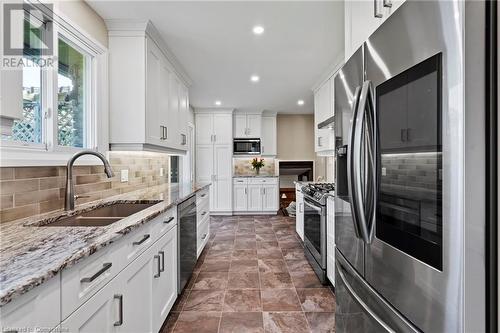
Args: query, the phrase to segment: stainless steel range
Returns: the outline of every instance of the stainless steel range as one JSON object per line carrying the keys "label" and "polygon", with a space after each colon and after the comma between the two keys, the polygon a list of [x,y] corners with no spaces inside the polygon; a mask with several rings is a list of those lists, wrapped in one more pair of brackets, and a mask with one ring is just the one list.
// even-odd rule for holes
{"label": "stainless steel range", "polygon": [[327,258],[327,251],[326,247],[327,241],[327,198],[334,195],[334,185],[330,183],[312,183],[301,188],[304,195],[304,250],[307,258],[322,283],[327,284],[326,272]]}

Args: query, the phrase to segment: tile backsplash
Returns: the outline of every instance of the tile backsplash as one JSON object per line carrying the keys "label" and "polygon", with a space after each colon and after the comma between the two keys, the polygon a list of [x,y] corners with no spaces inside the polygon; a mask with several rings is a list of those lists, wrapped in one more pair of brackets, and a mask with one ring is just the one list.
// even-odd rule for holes
{"label": "tile backsplash", "polygon": [[[256,173],[252,167],[251,162],[253,158],[247,157],[239,157],[237,158],[233,158],[233,174],[236,176],[244,176],[255,175]],[[270,158],[264,157],[264,167],[260,169],[260,175],[276,175],[275,164],[275,158]]]}
{"label": "tile backsplash", "polygon": [[[88,166],[74,166],[74,172],[75,194],[86,196],[76,200],[76,205],[144,188],[169,182],[170,166],[170,156],[165,154],[144,152],[114,152],[108,152],[108,158],[115,174],[113,178],[107,178],[101,163],[96,161],[96,165]],[[46,212],[63,209],[64,205],[65,182],[66,168],[61,166],[43,166],[39,167],[0,167],[0,222],[5,222]],[[128,182],[120,182],[120,170],[128,170]],[[160,177],[160,168],[163,168],[163,175]]]}
{"label": "tile backsplash", "polygon": [[440,173],[442,153],[410,153],[406,154],[382,154],[382,164],[385,168],[385,175],[381,176],[381,185],[394,185],[407,186],[437,190],[441,190],[439,180],[441,177]]}

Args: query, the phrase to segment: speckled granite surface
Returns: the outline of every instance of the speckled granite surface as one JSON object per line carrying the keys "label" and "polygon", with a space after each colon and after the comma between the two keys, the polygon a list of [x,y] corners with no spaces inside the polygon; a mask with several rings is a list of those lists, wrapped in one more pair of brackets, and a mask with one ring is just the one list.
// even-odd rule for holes
{"label": "speckled granite surface", "polygon": [[209,182],[204,184],[164,184],[92,202],[78,207],[77,212],[117,202],[160,202],[135,214],[107,226],[93,227],[60,227],[38,226],[40,220],[48,221],[55,220],[68,215],[60,212],[49,213],[0,224],[0,306],[4,305],[56,275],[62,270],[73,265],[83,258],[116,241],[124,235],[181,202],[192,194],[209,186]]}

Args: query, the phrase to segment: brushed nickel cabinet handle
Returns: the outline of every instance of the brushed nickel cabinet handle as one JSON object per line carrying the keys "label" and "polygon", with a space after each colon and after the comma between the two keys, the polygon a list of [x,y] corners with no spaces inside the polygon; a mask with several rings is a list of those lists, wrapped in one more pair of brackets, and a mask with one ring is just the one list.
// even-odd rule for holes
{"label": "brushed nickel cabinet handle", "polygon": [[391,0],[383,0],[383,6],[389,8],[393,7],[391,6],[393,5]]}
{"label": "brushed nickel cabinet handle", "polygon": [[379,7],[378,9],[379,5],[379,0],[374,0],[374,17],[377,18],[382,18],[383,16],[384,15],[380,12],[379,11]]}
{"label": "brushed nickel cabinet handle", "polygon": [[114,324],[114,326],[121,326],[123,323],[123,295],[119,294],[115,294],[114,297],[114,299],[118,299],[119,301],[119,319]]}
{"label": "brushed nickel cabinet handle", "polygon": [[159,255],[161,256],[161,265],[160,272],[164,272],[165,266],[165,255],[164,251],[159,251]]}
{"label": "brushed nickel cabinet handle", "polygon": [[88,283],[92,282],[98,277],[108,270],[108,269],[112,267],[112,263],[104,263],[102,268],[90,277],[86,277],[81,279],[80,282],[83,283]]}
{"label": "brushed nickel cabinet handle", "polygon": [[150,238],[150,235],[149,234],[145,234],[142,239],[138,241],[135,241],[131,244],[136,245],[140,245],[146,241],[146,240]]}
{"label": "brushed nickel cabinet handle", "polygon": [[154,255],[154,259],[157,260],[157,274],[154,275],[154,278],[159,278],[161,274],[160,257],[159,255]]}
{"label": "brushed nickel cabinet handle", "polygon": [[201,216],[207,215],[205,214],[208,212],[204,211],[201,213]]}

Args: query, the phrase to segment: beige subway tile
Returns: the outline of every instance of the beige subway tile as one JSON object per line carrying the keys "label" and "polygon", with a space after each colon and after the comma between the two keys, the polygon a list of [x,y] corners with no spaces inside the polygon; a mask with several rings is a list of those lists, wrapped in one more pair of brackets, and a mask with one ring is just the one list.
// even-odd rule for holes
{"label": "beige subway tile", "polygon": [[43,190],[57,188],[61,188],[65,187],[65,177],[59,177],[61,176],[57,177],[53,177],[41,178],[40,181],[40,190]]}
{"label": "beige subway tile", "polygon": [[86,175],[77,175],[75,179],[75,184],[79,185],[84,184],[88,184],[97,183],[103,180],[103,178],[104,178],[102,174],[90,174]]}
{"label": "beige subway tile", "polygon": [[23,218],[31,216],[38,214],[38,204],[29,204],[31,205],[22,206],[9,209],[1,210],[0,213],[0,223],[6,222]]}
{"label": "beige subway tile", "polygon": [[9,194],[26,192],[31,191],[37,191],[39,188],[39,179],[29,179],[25,180],[18,180],[4,181],[0,182],[0,194],[4,195]]}
{"label": "beige subway tile", "polygon": [[78,194],[82,194],[94,192],[99,192],[105,190],[107,190],[111,188],[111,183],[110,181],[106,181],[104,182],[96,183],[92,184],[78,185],[75,186],[75,193]]}
{"label": "beige subway tile", "polygon": [[58,200],[41,201],[39,207],[40,213],[44,213],[59,210],[64,208],[64,199],[56,199]]}
{"label": "beige subway tile", "polygon": [[1,168],[0,169],[0,180],[10,180],[14,178],[14,168],[11,168],[3,167]]}
{"label": "beige subway tile", "polygon": [[59,189],[51,189],[39,191],[26,192],[20,193],[16,193],[14,196],[14,204],[16,207],[26,205],[32,203],[37,203],[43,201],[52,200],[56,200],[60,198]]}
{"label": "beige subway tile", "polygon": [[100,192],[101,198],[103,199],[120,194],[121,194],[121,192],[119,188],[113,188],[109,190],[107,190]]}
{"label": "beige subway tile", "polygon": [[49,177],[58,176],[58,167],[18,167],[20,168],[15,168],[15,179],[21,179],[36,178]]}
{"label": "beige subway tile", "polygon": [[13,195],[1,195],[0,198],[0,209],[5,209],[12,208],[13,206]]}
{"label": "beige subway tile", "polygon": [[101,199],[100,193],[94,193],[86,197],[80,198],[76,200],[76,204],[79,205],[89,202],[99,200]]}

